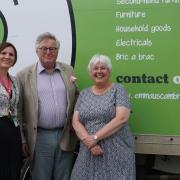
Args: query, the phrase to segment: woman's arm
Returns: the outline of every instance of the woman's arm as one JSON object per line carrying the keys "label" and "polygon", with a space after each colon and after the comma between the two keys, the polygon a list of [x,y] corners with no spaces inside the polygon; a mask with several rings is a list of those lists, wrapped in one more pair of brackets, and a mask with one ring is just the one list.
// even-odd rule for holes
{"label": "woman's arm", "polygon": [[79,112],[77,111],[75,111],[73,115],[72,124],[73,127],[76,133],[79,138],[85,145],[89,150],[91,148],[97,144],[97,140],[93,138],[95,137],[94,136],[89,134],[85,127],[84,126],[80,121]]}
{"label": "woman's arm", "polygon": [[128,120],[130,112],[130,109],[129,109],[124,106],[118,106],[120,107],[116,107],[116,114],[115,118],[114,118],[108,123],[103,127],[96,132],[95,134],[97,137],[97,139],[98,141],[103,139],[109,136],[110,136],[115,133],[121,128],[124,126],[124,125]]}
{"label": "woman's arm", "polygon": [[83,124],[80,122],[79,113],[78,111],[75,111],[73,115],[72,124],[73,127],[76,133],[80,140],[82,140],[88,136],[89,135]]}

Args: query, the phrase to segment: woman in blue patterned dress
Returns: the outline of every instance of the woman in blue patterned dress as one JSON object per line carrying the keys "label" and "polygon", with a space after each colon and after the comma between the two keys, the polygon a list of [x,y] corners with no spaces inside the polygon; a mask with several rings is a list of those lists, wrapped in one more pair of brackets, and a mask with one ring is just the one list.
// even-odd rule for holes
{"label": "woman in blue patterned dress", "polygon": [[17,59],[17,52],[15,47],[11,43],[5,42],[1,44],[0,45],[0,180],[19,180],[20,175],[21,161],[21,140],[20,129],[17,120],[17,105],[19,97],[19,93],[16,80],[8,72],[9,68],[11,68],[16,63]]}
{"label": "woman in blue patterned dress", "polygon": [[76,104],[72,123],[77,135],[80,140],[80,149],[71,176],[71,180],[135,180],[135,166],[134,143],[133,137],[128,126],[128,121],[131,106],[128,97],[128,95],[124,88],[119,84],[110,82],[110,77],[112,66],[109,57],[102,55],[94,55],[90,61],[88,67],[89,73],[94,83],[92,87],[85,89],[81,92]]}

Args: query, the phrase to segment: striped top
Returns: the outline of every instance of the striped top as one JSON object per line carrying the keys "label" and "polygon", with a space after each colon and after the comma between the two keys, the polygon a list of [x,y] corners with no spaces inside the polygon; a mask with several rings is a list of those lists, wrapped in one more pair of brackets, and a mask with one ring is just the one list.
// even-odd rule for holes
{"label": "striped top", "polygon": [[57,64],[53,72],[53,73],[50,74],[46,72],[44,67],[42,66],[40,62],[38,62],[37,71],[37,80],[38,100],[38,127],[49,129],[59,128],[64,126],[67,114],[66,115],[67,103],[67,98],[66,89],[63,81],[60,74],[60,69]]}

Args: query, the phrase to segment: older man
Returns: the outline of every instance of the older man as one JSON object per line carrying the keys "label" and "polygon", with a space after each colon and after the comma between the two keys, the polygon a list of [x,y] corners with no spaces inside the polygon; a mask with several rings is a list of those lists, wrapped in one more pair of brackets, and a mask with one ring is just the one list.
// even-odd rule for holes
{"label": "older man", "polygon": [[50,33],[44,33],[39,35],[36,41],[36,52],[39,59],[37,63],[30,66],[17,73],[17,78],[20,90],[20,96],[18,112],[19,112],[19,119],[23,128],[23,150],[26,155],[29,151],[31,162],[31,172],[33,180],[68,180],[70,175],[73,164],[73,153],[76,142],[76,137],[71,126],[71,121],[75,100],[78,93],[73,77],[73,70],[71,66],[57,61],[57,59],[60,43],[54,35]]}

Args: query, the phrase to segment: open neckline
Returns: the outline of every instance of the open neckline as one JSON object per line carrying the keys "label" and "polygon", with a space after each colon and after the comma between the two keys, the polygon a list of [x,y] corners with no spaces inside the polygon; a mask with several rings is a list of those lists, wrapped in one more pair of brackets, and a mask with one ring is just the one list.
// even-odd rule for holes
{"label": "open neckline", "polygon": [[110,89],[114,89],[113,88],[115,84],[116,83],[112,83],[111,86],[101,93],[95,93],[92,88],[93,87],[90,87],[90,91],[93,95],[98,96],[102,96],[106,94],[110,91],[112,90]]}

